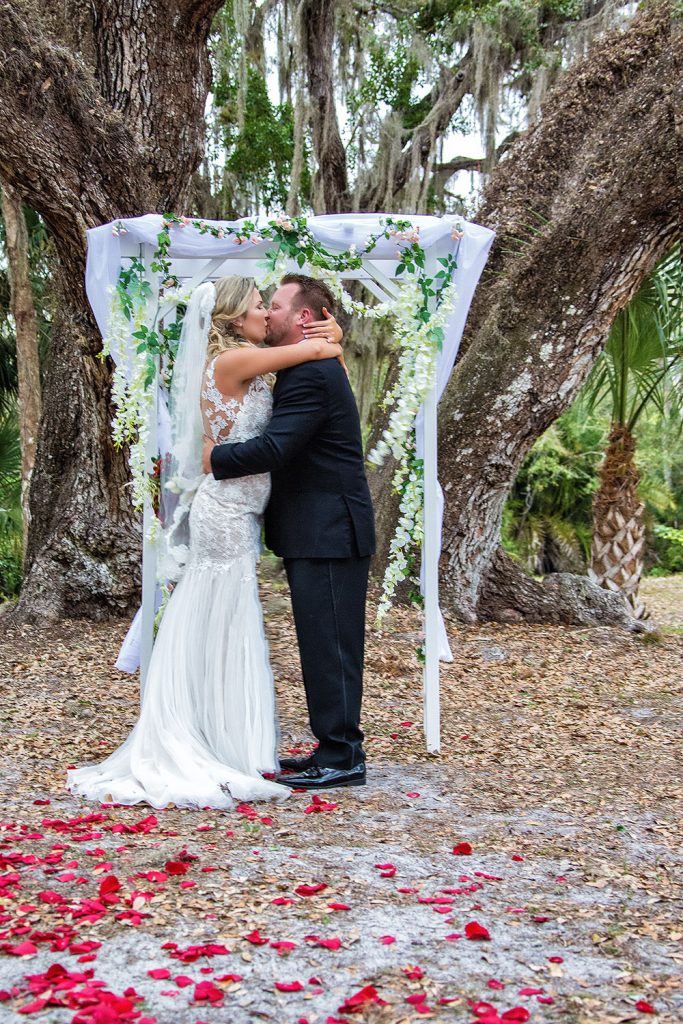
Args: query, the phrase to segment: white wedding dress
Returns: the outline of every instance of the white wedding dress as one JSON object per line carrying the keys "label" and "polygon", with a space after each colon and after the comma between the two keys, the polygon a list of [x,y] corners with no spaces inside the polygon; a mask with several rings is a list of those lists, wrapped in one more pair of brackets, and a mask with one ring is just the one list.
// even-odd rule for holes
{"label": "white wedding dress", "polygon": [[[261,778],[260,773],[278,770],[274,689],[256,577],[262,514],[270,494],[270,474],[218,481],[210,474],[203,478],[191,505],[188,563],[168,602],[155,641],[138,722],[124,743],[102,763],[68,771],[68,787],[72,792],[97,801],[130,804],[145,802],[158,809],[167,806],[230,808],[235,800],[282,799],[290,794],[288,788]],[[201,394],[204,429],[216,443],[244,441],[262,433],[270,419],[273,398],[263,377],[253,379],[243,400],[225,399],[215,386],[213,359],[206,368]]]}

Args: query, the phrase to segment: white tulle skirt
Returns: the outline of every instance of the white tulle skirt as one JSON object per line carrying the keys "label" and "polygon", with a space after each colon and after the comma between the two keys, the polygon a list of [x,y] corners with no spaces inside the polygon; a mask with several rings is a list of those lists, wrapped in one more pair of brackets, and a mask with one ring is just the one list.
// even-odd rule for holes
{"label": "white tulle skirt", "polygon": [[138,722],[124,743],[102,763],[68,771],[67,787],[73,792],[92,800],[125,804],[147,803],[158,809],[168,806],[230,808],[235,800],[283,799],[290,794],[288,788],[261,778],[260,773],[278,770],[274,689],[255,571],[255,560],[251,553],[222,566],[190,565],[170,597],[156,638]]}

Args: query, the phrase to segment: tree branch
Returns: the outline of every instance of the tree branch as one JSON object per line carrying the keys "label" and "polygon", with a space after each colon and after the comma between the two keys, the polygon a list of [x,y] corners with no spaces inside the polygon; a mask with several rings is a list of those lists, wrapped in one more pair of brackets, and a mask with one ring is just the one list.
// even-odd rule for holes
{"label": "tree branch", "polygon": [[301,30],[306,60],[313,144],[317,165],[315,207],[319,213],[345,212],[350,210],[350,200],[345,151],[341,138],[336,110],[333,69],[333,54],[336,0],[302,0],[301,13]]}
{"label": "tree branch", "polygon": [[111,188],[115,174],[125,178],[135,173],[137,149],[120,116],[114,113],[103,100],[92,74],[69,50],[40,35],[27,10],[16,0],[0,0],[0,60],[3,72],[0,87],[0,176],[53,226],[83,246],[83,233],[88,224],[111,217],[112,202],[95,189],[85,195],[81,193],[81,184],[85,177],[94,182],[106,182]]}
{"label": "tree branch", "polygon": [[[392,182],[382,181],[375,167],[367,176],[368,184],[361,194],[360,209],[374,211],[381,207],[388,188],[394,194],[400,193],[409,181],[415,167],[425,165],[436,139],[444,133],[470,89],[471,58],[467,54],[458,66],[443,73],[442,79],[432,91],[429,113],[413,131],[410,145],[403,150],[392,172]],[[383,158],[379,154],[376,164]]]}
{"label": "tree branch", "polygon": [[174,0],[173,5],[184,27],[192,29],[204,26],[207,20],[210,22],[224,4],[226,0]]}

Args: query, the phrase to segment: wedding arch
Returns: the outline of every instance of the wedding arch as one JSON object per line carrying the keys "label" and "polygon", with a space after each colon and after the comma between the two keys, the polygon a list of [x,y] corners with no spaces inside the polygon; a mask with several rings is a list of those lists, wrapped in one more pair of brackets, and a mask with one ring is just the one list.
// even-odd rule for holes
{"label": "wedding arch", "polygon": [[[286,271],[297,270],[326,280],[345,309],[355,316],[392,321],[399,353],[399,379],[385,399],[390,410],[387,428],[368,460],[378,464],[391,453],[398,461],[393,483],[400,495],[400,523],[392,543],[380,610],[387,610],[396,582],[411,569],[406,553],[416,541],[422,549],[421,588],[424,599],[424,726],[427,751],[440,750],[439,660],[453,660],[438,602],[438,583],[443,497],[437,478],[437,405],[454,364],[471,300],[493,240],[493,231],[454,216],[437,217],[360,214],[244,219],[230,222],[151,214],[101,225],[88,231],[86,291],[104,340],[104,350],[115,362],[113,394],[118,409],[112,426],[116,442],[130,444],[133,501],[143,512],[143,553],[141,627],[141,678],[143,686],[151,653],[158,593],[157,518],[155,511],[155,474],[159,456],[170,449],[170,432],[164,397],[184,304],[197,284],[229,274],[252,276],[261,288],[276,282]],[[374,301],[354,300],[343,287],[346,281],[360,281]]]}

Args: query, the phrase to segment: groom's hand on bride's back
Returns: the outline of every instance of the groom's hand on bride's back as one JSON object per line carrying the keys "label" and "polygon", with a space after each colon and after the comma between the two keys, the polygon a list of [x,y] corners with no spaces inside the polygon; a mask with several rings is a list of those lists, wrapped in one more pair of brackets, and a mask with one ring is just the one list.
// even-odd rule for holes
{"label": "groom's hand on bride's back", "polygon": [[214,447],[214,442],[206,437],[203,444],[202,459],[202,466],[204,473],[208,474],[212,473],[211,460],[211,453]]}

